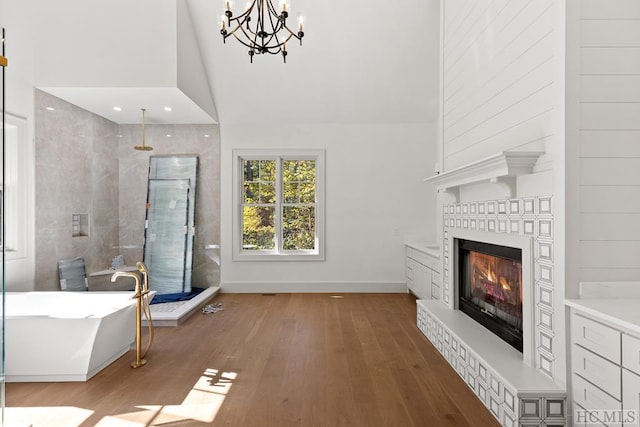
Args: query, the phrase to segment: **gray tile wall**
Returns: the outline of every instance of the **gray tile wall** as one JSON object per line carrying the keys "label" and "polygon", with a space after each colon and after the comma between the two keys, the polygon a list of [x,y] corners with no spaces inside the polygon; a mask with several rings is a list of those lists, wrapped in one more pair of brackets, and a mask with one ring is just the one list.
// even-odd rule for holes
{"label": "gray tile wall", "polygon": [[[85,257],[88,273],[106,269],[115,255],[122,254],[127,264],[133,264],[142,258],[148,165],[150,155],[195,154],[199,157],[193,287],[207,287],[219,283],[219,270],[220,214],[219,131],[217,125],[146,125],[146,144],[155,147],[151,152],[136,151],[132,147],[141,143],[141,125],[119,125],[36,89],[35,94],[35,115],[36,279],[35,290],[59,290],[56,260],[80,256]],[[72,237],[72,217],[73,213],[88,213],[90,217],[90,236]]]}

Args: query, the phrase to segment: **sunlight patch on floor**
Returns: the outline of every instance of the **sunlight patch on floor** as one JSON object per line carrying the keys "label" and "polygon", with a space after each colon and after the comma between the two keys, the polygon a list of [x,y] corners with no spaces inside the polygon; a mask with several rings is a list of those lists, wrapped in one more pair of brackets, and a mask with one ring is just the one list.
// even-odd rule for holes
{"label": "sunlight patch on floor", "polygon": [[79,426],[93,414],[92,410],[85,409],[71,406],[65,406],[61,407],[9,407],[5,408],[5,426],[10,427],[18,427],[31,426],[35,427],[46,426],[59,426],[70,427]]}
{"label": "sunlight patch on floor", "polygon": [[[105,416],[95,426],[100,427],[114,427],[159,426],[186,421],[213,422],[228,393],[237,374],[233,372],[221,372],[215,369],[207,369],[195,384],[180,405],[135,405],[140,411]],[[93,414],[91,410],[73,407],[34,407],[29,408],[6,408],[8,427],[21,427],[25,426],[42,427],[77,427]]]}

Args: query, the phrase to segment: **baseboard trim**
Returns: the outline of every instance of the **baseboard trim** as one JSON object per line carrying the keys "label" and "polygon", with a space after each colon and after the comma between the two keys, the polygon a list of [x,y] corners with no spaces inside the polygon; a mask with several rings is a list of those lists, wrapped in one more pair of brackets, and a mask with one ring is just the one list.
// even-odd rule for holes
{"label": "baseboard trim", "polygon": [[229,281],[220,283],[221,293],[407,293],[407,288],[406,282],[260,282],[238,281]]}

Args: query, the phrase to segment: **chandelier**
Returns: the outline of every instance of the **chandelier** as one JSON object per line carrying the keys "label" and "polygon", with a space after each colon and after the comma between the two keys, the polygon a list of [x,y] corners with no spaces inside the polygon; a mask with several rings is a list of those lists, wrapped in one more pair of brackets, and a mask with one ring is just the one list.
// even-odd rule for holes
{"label": "chandelier", "polygon": [[248,52],[252,63],[255,54],[281,54],[285,63],[287,54],[287,43],[293,38],[298,40],[302,46],[304,19],[300,14],[298,18],[298,28],[296,33],[287,26],[287,21],[290,11],[290,0],[277,0],[279,6],[276,10],[273,0],[251,0],[247,2],[244,12],[234,17],[231,0],[225,0],[225,9],[220,19],[221,32],[224,43],[228,37],[232,36],[250,50]]}

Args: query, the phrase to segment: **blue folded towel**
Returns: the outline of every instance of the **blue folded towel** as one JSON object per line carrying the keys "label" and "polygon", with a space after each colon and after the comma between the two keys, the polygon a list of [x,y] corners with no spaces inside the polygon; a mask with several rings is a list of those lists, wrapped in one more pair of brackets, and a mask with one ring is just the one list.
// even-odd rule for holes
{"label": "blue folded towel", "polygon": [[163,303],[189,300],[196,296],[204,290],[203,288],[192,287],[192,291],[190,292],[177,293],[163,294],[156,294],[151,301],[150,304],[156,304]]}

